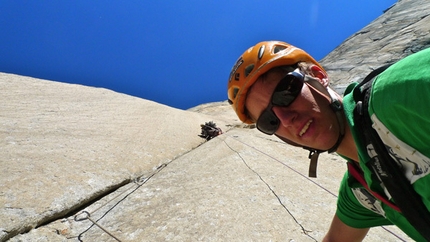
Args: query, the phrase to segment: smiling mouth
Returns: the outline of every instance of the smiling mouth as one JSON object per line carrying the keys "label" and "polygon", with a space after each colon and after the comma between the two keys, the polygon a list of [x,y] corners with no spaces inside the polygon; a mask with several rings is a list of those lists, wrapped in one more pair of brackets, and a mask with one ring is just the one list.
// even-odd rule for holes
{"label": "smiling mouth", "polygon": [[299,134],[300,137],[304,136],[302,135],[305,134],[308,129],[310,125],[313,121],[311,118],[311,121],[310,119],[302,129]]}

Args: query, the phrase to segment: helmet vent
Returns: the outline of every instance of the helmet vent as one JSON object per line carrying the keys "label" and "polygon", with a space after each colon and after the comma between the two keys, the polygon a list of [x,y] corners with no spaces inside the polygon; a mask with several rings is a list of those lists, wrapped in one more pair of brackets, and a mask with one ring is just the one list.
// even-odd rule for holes
{"label": "helmet vent", "polygon": [[239,92],[239,88],[234,88],[233,91],[233,99],[236,99],[237,93]]}
{"label": "helmet vent", "polygon": [[245,68],[245,74],[244,72],[246,78],[253,69],[254,68],[254,64],[251,64],[249,65]]}
{"label": "helmet vent", "polygon": [[259,50],[258,53],[258,59],[261,59],[263,56],[265,49],[265,45],[262,45]]}
{"label": "helmet vent", "polygon": [[275,47],[273,51],[274,53],[275,54],[287,48],[288,47],[282,46],[278,46],[280,45],[276,46]]}

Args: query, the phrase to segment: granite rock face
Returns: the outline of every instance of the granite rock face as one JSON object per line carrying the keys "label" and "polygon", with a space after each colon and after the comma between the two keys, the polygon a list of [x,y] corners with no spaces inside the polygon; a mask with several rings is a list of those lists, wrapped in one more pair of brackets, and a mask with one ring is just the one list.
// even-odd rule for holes
{"label": "granite rock face", "polygon": [[430,2],[425,0],[400,0],[382,15],[371,23],[350,37],[320,61],[328,73],[331,79],[331,85],[341,93],[349,83],[356,81],[360,81],[373,70],[388,63],[392,63],[415,52],[430,47]]}
{"label": "granite rock face", "polygon": [[[327,230],[335,210],[338,186],[346,168],[343,159],[335,155],[321,155],[317,180],[308,178],[308,153],[304,150],[290,147],[276,139],[259,133],[251,126],[242,124],[226,102],[204,104],[188,110],[179,110],[147,100],[132,97],[104,89],[67,84],[8,74],[0,73],[0,199],[0,241],[251,241],[320,241]],[[385,63],[391,62],[430,45],[430,3],[423,0],[401,0],[369,25],[351,37],[321,61],[328,71],[334,86],[340,89],[352,81],[361,79],[373,69]],[[372,228],[365,241],[408,241],[407,237],[395,227]],[[209,121],[215,122],[225,133],[207,141],[199,137],[200,125]]]}
{"label": "granite rock face", "polygon": [[[205,241],[209,240],[230,241],[256,240],[293,241],[318,241],[324,236],[334,212],[338,185],[345,169],[344,161],[336,156],[328,155],[319,162],[330,164],[330,169],[320,169],[320,178],[312,180],[306,177],[308,166],[307,151],[290,147],[274,138],[263,135],[238,121],[232,109],[226,102],[206,104],[187,110],[180,110],[107,90],[48,81],[8,74],[0,74],[1,128],[0,227],[0,241]],[[225,133],[207,141],[199,137],[200,125],[210,120],[215,122]],[[389,240],[403,235],[394,228],[372,230],[368,237],[374,240]]]}

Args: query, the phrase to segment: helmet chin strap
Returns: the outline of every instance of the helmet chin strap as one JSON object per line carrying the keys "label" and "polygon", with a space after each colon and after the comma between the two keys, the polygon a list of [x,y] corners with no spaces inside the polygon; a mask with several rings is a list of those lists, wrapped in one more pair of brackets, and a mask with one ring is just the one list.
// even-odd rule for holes
{"label": "helmet chin strap", "polygon": [[337,121],[338,121],[339,129],[339,134],[338,139],[334,146],[328,150],[328,153],[332,153],[335,152],[342,141],[345,134],[345,123],[343,109],[342,103],[341,103],[336,94],[332,89],[328,88],[328,92],[331,98],[330,106],[335,113]]}
{"label": "helmet chin strap", "polygon": [[292,145],[302,147],[310,152],[309,154],[310,164],[308,177],[316,177],[317,171],[317,166],[319,154],[325,152],[331,153],[335,152],[341,143],[343,139],[345,132],[345,124],[342,104],[338,98],[336,93],[330,88],[326,88],[318,81],[313,78],[311,78],[306,75],[305,78],[305,82],[310,88],[318,93],[322,96],[326,98],[330,103],[329,105],[334,112],[335,113],[339,128],[339,134],[338,138],[336,142],[330,149],[326,150],[320,150],[312,148],[299,145],[285,138],[275,134],[279,138],[285,142]]}

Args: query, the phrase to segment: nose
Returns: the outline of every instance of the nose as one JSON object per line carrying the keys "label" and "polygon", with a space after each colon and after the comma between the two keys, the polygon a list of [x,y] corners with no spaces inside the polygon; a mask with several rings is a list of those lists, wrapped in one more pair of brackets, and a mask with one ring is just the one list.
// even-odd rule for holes
{"label": "nose", "polygon": [[293,111],[289,110],[288,111],[288,107],[284,107],[274,106],[272,109],[272,110],[278,118],[280,120],[280,124],[285,127],[289,127],[292,126],[295,119],[297,115]]}

